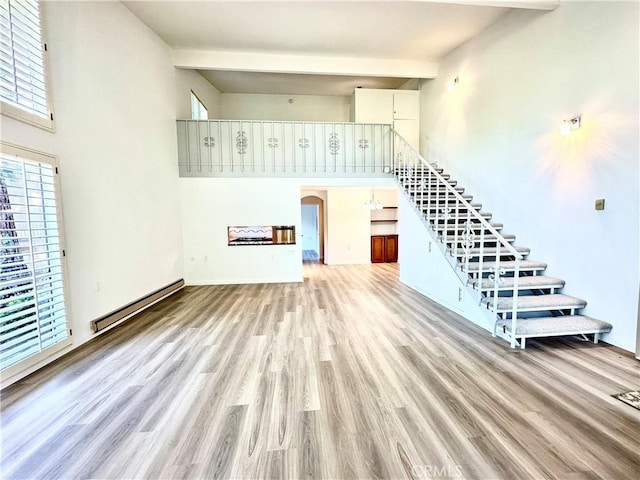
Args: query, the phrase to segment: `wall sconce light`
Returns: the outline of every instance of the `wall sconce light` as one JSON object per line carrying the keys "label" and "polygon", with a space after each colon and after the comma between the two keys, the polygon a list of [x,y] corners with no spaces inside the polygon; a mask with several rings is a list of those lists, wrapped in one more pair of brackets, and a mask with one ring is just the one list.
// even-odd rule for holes
{"label": "wall sconce light", "polygon": [[458,86],[459,84],[459,77],[455,77],[454,79],[450,80],[447,84],[447,88],[448,90],[452,90]]}
{"label": "wall sconce light", "polygon": [[573,130],[578,130],[581,126],[581,116],[577,116],[568,120],[563,120],[561,125],[560,130],[561,135],[565,136],[569,134]]}

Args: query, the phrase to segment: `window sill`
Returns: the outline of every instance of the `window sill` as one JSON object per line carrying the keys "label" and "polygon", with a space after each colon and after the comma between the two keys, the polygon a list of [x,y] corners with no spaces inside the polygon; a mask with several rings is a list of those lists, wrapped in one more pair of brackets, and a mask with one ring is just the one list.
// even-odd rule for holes
{"label": "window sill", "polygon": [[0,102],[0,112],[2,115],[44,130],[52,133],[55,131],[54,126],[54,121],[49,118],[45,118],[29,112],[14,105],[4,102]]}

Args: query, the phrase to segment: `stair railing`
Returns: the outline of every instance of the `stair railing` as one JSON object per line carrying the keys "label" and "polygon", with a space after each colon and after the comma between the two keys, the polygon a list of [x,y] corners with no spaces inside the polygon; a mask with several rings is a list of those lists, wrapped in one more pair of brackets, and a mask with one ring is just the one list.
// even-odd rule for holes
{"label": "stair railing", "polygon": [[[447,252],[454,257],[457,266],[467,274],[467,286],[470,282],[479,290],[482,303],[483,292],[492,292],[493,298],[487,300],[487,307],[493,302],[493,310],[497,317],[501,317],[504,312],[498,312],[498,300],[506,271],[500,264],[501,256],[510,256],[514,258],[514,279],[511,309],[511,347],[516,348],[516,338],[518,295],[518,286],[522,256],[491,223],[486,220],[457,189],[453,186],[409,144],[393,129],[393,171],[396,179],[405,194],[414,205],[420,215],[434,232],[438,241],[444,244]],[[485,261],[484,256],[488,248],[487,243],[495,243],[495,261]],[[479,258],[477,272],[470,270],[470,260],[475,257]],[[483,280],[485,273],[492,282],[492,288],[484,288]]]}

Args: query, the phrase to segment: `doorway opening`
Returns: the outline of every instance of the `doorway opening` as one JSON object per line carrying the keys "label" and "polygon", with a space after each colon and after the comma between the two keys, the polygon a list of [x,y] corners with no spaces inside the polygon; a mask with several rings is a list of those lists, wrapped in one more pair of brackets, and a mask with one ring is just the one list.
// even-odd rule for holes
{"label": "doorway opening", "polygon": [[301,218],[302,233],[301,238],[303,263],[323,263],[324,259],[324,202],[322,198],[315,196],[306,196],[301,199],[301,204],[302,220]]}

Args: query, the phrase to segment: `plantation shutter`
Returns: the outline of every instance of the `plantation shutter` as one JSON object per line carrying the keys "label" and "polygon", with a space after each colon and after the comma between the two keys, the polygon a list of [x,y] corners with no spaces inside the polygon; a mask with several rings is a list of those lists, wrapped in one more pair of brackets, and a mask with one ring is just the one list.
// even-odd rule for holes
{"label": "plantation shutter", "polygon": [[2,153],[0,157],[0,238],[2,243],[0,250],[0,368],[4,369],[40,352],[66,339],[68,335],[65,312],[64,280],[61,238],[58,222],[58,209],[56,197],[56,167],[49,163],[33,161]]}
{"label": "plantation shutter", "polygon": [[7,103],[12,104],[44,118],[49,117],[46,93],[44,57],[38,0],[0,0],[0,97]]}

